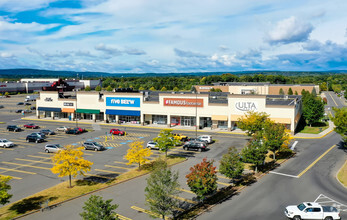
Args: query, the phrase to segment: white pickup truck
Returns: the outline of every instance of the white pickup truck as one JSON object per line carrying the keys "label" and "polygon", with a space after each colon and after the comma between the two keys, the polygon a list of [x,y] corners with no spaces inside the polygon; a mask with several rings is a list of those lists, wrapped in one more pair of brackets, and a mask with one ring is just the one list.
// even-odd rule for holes
{"label": "white pickup truck", "polygon": [[304,202],[304,203],[297,205],[287,206],[285,210],[285,215],[290,219],[296,220],[307,219],[332,220],[341,220],[340,214],[338,210],[334,207],[330,206],[322,206],[318,203],[310,202]]}

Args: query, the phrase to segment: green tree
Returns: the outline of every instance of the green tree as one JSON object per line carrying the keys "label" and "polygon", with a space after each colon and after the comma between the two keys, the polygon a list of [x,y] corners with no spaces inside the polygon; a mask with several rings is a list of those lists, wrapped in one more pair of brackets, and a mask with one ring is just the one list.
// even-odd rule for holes
{"label": "green tree", "polygon": [[274,160],[276,160],[275,153],[282,147],[284,147],[289,145],[290,137],[289,132],[288,132],[283,124],[274,123],[270,121],[266,123],[265,123],[263,135],[263,142],[266,147],[273,152],[273,156]]}
{"label": "green tree", "polygon": [[315,98],[317,96],[317,92],[316,92],[315,88],[313,88],[311,93]]}
{"label": "green tree", "polygon": [[244,165],[241,161],[240,159],[240,155],[237,151],[235,147],[231,147],[230,149],[229,147],[228,153],[224,154],[220,162],[219,172],[229,178],[233,178],[231,179],[237,178],[242,175],[244,169]]}
{"label": "green tree", "polygon": [[106,91],[110,92],[114,89],[110,86],[108,86],[106,89]]}
{"label": "green tree", "polygon": [[154,141],[157,142],[157,146],[161,152],[162,151],[165,152],[166,157],[167,156],[167,152],[168,150],[173,148],[181,143],[179,140],[175,139],[173,134],[172,133],[172,129],[165,129],[161,130],[158,136],[159,137],[154,138]]}
{"label": "green tree", "polygon": [[12,196],[11,194],[8,194],[8,190],[12,189],[11,188],[11,186],[7,184],[7,183],[13,178],[9,176],[0,175],[0,204],[3,205],[7,203],[9,203],[9,201]]}
{"label": "green tree", "polygon": [[91,91],[91,90],[90,86],[86,86],[85,89],[85,91]]}
{"label": "green tree", "polygon": [[304,94],[303,97],[303,115],[308,125],[309,123],[310,127],[313,123],[317,122],[324,117],[324,103],[320,100],[316,98],[311,94]]}
{"label": "green tree", "polygon": [[327,91],[327,83],[325,82],[321,83],[319,86],[321,91]]}
{"label": "green tree", "polygon": [[154,91],[156,91],[155,87],[152,86],[149,90]]}
{"label": "green tree", "polygon": [[333,108],[334,112],[335,110],[335,115],[332,119],[335,125],[336,126],[334,130],[339,134],[341,135],[343,140],[346,145],[347,141],[347,107],[343,107],[345,108]]}
{"label": "green tree", "polygon": [[299,92],[295,91],[295,95],[298,95],[298,93]]}
{"label": "green tree", "polygon": [[216,91],[215,88],[211,88],[210,91],[211,92],[215,92]]}
{"label": "green tree", "polygon": [[174,87],[173,90],[173,91],[177,92],[180,91],[178,87]]}
{"label": "green tree", "polygon": [[101,86],[97,85],[99,86],[96,86],[95,91],[101,91]]}
{"label": "green tree", "polygon": [[167,91],[167,88],[166,87],[162,87],[161,90],[162,91]]}
{"label": "green tree", "polygon": [[293,95],[293,93],[292,88],[289,88],[288,91],[288,95]]}
{"label": "green tree", "polygon": [[118,216],[117,215],[114,210],[117,209],[118,205],[117,204],[111,205],[112,199],[104,201],[101,196],[99,196],[91,195],[88,200],[84,203],[83,212],[79,215],[85,220],[119,220]]}
{"label": "green tree", "polygon": [[280,87],[279,94],[280,95],[284,95],[285,94],[283,89],[281,88]]}
{"label": "green tree", "polygon": [[140,86],[138,90],[145,90],[145,88],[141,86],[141,88]]}
{"label": "green tree", "polygon": [[242,157],[242,161],[254,164],[255,170],[255,172],[258,172],[258,168],[263,162],[264,164],[265,157],[266,159],[267,149],[266,147],[261,141],[254,139],[248,143],[246,147],[243,148],[241,153]]}
{"label": "green tree", "polygon": [[146,204],[150,209],[154,213],[155,213],[163,219],[167,216],[172,214],[178,207],[179,203],[176,197],[179,193],[178,172],[174,172],[169,169],[165,163],[164,167],[157,167],[151,174],[147,180],[147,185],[145,189]]}
{"label": "green tree", "polygon": [[197,164],[190,168],[190,173],[186,175],[187,180],[187,184],[190,188],[192,192],[193,192],[197,195],[199,199],[203,199],[206,195],[210,194],[216,190],[217,188],[217,182],[216,167],[213,166],[213,160],[209,161],[208,162],[206,158],[204,158],[202,162],[199,164]]}
{"label": "green tree", "polygon": [[246,131],[247,135],[250,136],[254,135],[257,132],[262,130],[265,122],[268,120],[269,115],[264,112],[255,112],[249,111],[251,112],[247,112],[244,117],[238,119],[237,125],[241,130]]}

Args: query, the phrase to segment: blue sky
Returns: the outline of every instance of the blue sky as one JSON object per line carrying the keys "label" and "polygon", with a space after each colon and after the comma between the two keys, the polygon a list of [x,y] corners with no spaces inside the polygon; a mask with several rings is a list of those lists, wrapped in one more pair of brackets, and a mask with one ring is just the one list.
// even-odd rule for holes
{"label": "blue sky", "polygon": [[347,70],[347,0],[245,0],[241,1],[229,0],[176,0],[172,1],[158,0],[0,0],[0,69],[13,68],[32,68],[52,70],[87,71],[97,71],[114,73],[179,72],[218,72],[260,70],[307,71]]}

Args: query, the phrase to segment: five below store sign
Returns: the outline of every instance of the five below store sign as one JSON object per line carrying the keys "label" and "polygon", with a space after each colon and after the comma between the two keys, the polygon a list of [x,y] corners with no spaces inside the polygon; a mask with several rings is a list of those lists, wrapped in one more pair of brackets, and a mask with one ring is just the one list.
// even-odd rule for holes
{"label": "five below store sign", "polygon": [[203,107],[203,99],[187,99],[169,98],[164,98],[164,106],[171,106],[188,107]]}

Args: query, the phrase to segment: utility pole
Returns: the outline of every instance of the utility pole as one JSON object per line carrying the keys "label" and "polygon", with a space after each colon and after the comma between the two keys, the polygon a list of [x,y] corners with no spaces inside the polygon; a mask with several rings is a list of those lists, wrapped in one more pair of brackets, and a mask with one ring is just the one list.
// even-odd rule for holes
{"label": "utility pole", "polygon": [[76,114],[75,118],[76,122],[76,129],[78,127],[78,123],[77,110],[77,90],[75,87],[76,104],[76,109],[75,114]]}

